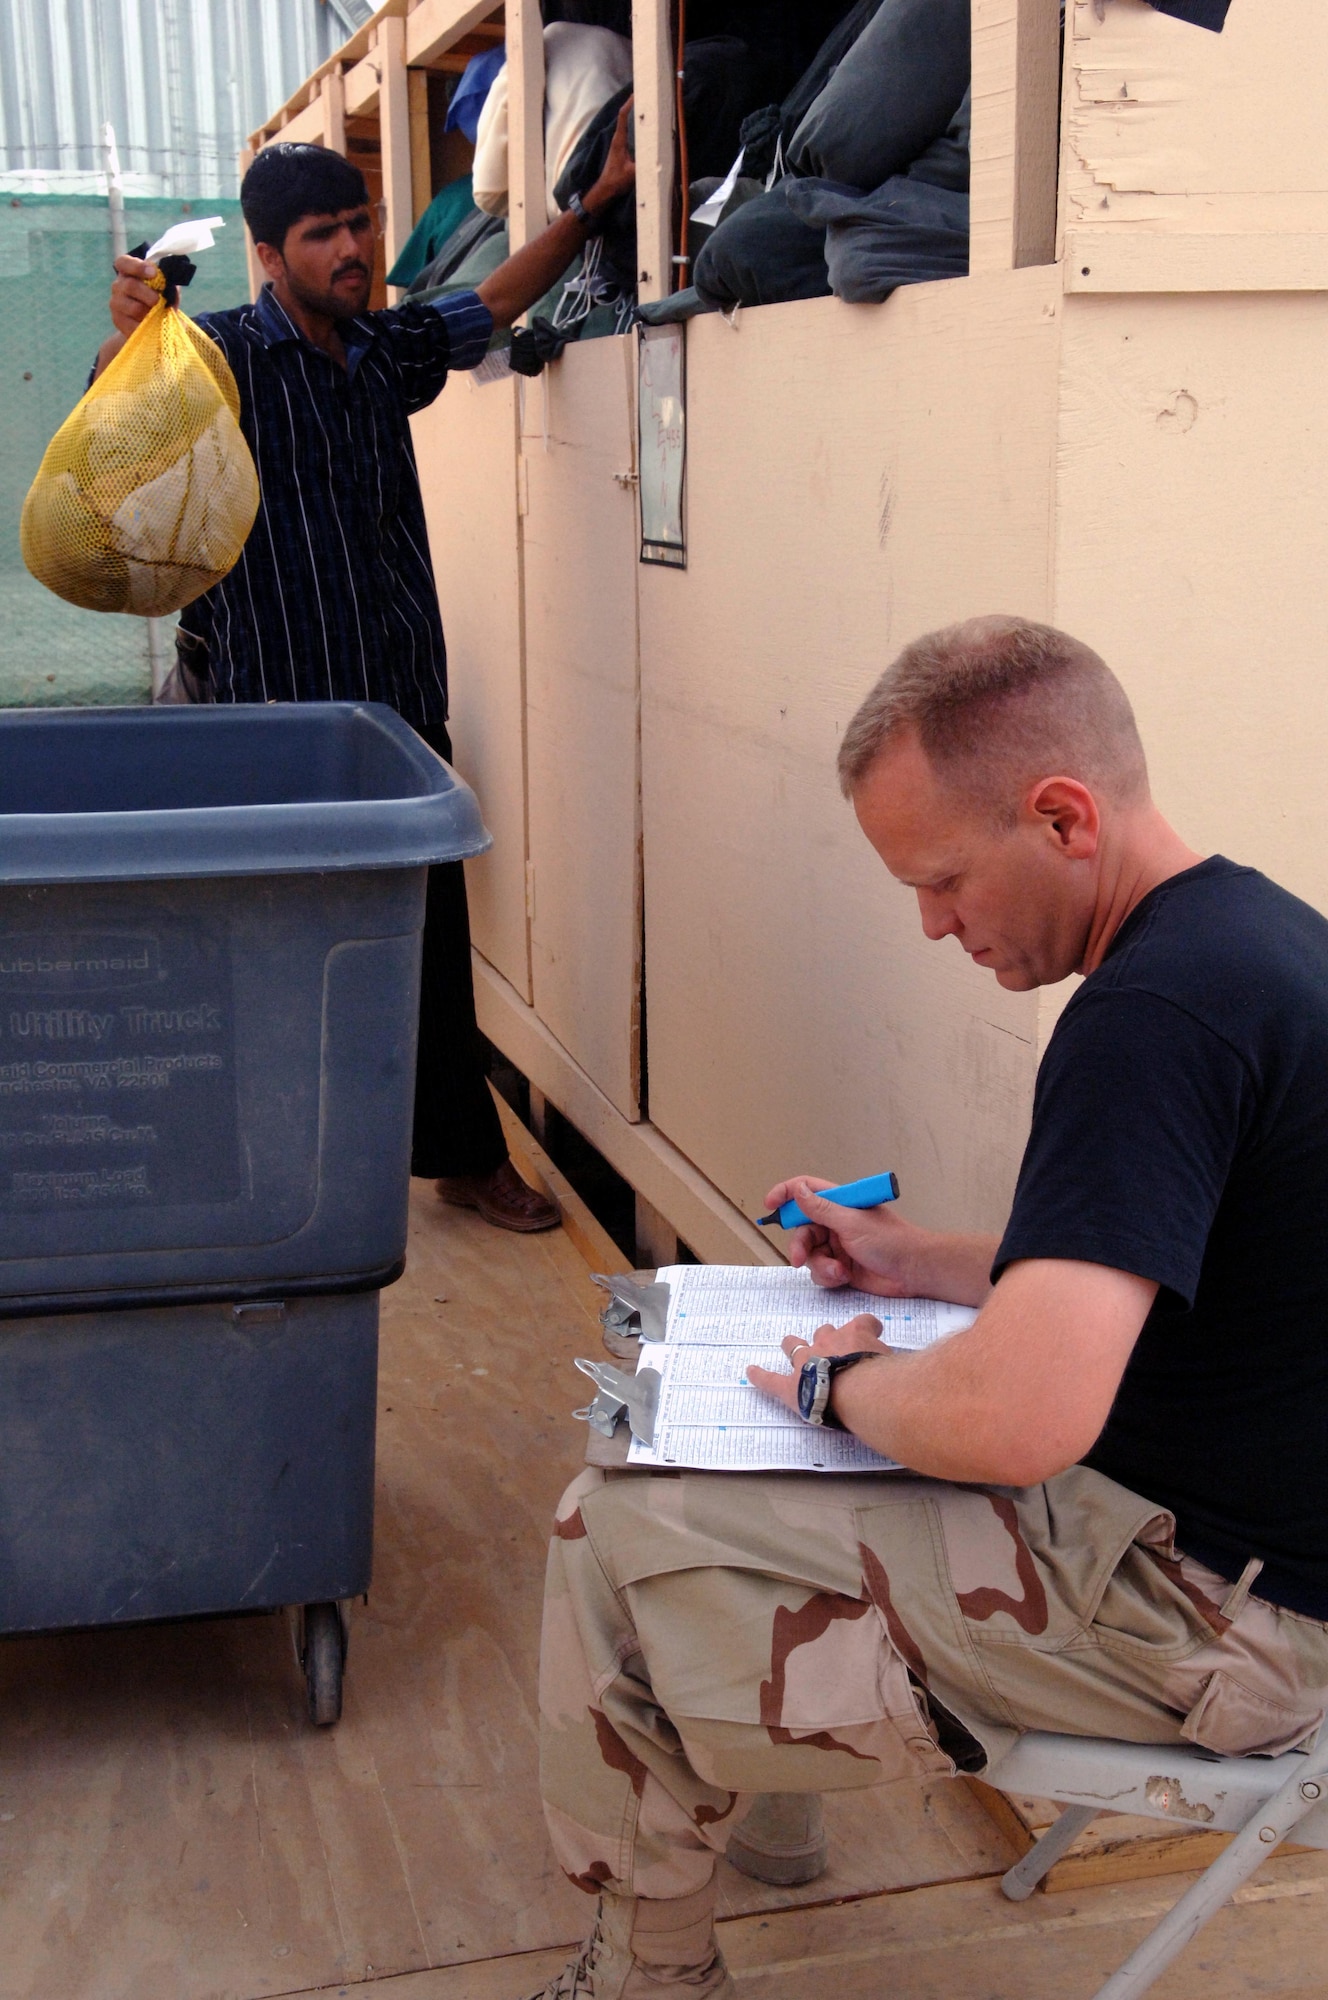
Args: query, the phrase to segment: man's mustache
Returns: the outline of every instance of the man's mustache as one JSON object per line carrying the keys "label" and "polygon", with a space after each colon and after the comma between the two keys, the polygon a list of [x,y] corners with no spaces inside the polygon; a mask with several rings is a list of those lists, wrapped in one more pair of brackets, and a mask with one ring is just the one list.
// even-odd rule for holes
{"label": "man's mustache", "polygon": [[362,260],[351,260],[333,270],[331,283],[335,283],[347,275],[356,274],[367,278],[371,275],[369,269]]}

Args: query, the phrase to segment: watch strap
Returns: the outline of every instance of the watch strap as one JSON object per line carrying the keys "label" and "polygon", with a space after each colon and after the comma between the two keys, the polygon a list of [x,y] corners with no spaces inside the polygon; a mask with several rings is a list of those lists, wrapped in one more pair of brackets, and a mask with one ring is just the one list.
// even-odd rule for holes
{"label": "watch strap", "polygon": [[574,190],[568,198],[568,211],[574,215],[588,236],[592,238],[600,234],[603,227],[603,219],[591,214],[586,207],[582,196]]}
{"label": "watch strap", "polygon": [[[803,1364],[800,1377],[810,1370],[816,1370],[822,1375],[825,1385],[823,1398],[814,1398],[811,1411],[805,1417],[806,1422],[823,1427],[842,1430],[847,1428],[835,1414],[831,1406],[831,1397],[835,1376],[863,1360],[879,1358],[882,1349],[858,1351],[847,1355],[815,1356]],[[819,1399],[820,1407],[815,1406]]]}

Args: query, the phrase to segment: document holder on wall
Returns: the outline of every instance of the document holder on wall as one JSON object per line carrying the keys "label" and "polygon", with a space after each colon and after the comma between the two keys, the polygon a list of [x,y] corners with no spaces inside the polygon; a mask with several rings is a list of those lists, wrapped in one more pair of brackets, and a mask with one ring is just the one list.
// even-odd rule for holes
{"label": "document holder on wall", "polygon": [[638,370],[639,487],[641,519],[641,561],[686,568],[684,521],[685,438],[685,326],[681,323],[639,327]]}

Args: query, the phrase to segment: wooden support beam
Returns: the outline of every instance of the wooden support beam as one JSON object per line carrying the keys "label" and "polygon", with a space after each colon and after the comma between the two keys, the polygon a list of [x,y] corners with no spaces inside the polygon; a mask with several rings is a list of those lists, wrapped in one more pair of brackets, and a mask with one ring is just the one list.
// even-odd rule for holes
{"label": "wooden support beam", "polygon": [[345,108],[347,116],[365,116],[378,110],[379,86],[379,62],[376,54],[370,53],[344,74]]}
{"label": "wooden support beam", "polygon": [[495,10],[493,0],[421,0],[406,17],[406,60],[410,66],[426,66],[453,46]]}
{"label": "wooden support beam", "polygon": [[346,150],[345,99],[345,87],[343,74],[339,68],[333,68],[321,80],[321,95],[324,121],[323,144],[344,155]]}
{"label": "wooden support beam", "polygon": [[970,199],[970,271],[1005,270],[1055,261],[1060,36],[1058,0],[973,0],[972,123]]}
{"label": "wooden support beam", "polygon": [[633,1266],[549,1156],[541,1143],[521,1122],[515,1113],[490,1083],[491,1090],[512,1160],[528,1183],[554,1201],[559,1208],[563,1228],[591,1270],[610,1275],[629,1272]]}
{"label": "wooden support beam", "polygon": [[302,110],[288,117],[278,131],[271,134],[271,138],[280,138],[283,142],[296,143],[324,143],[325,110],[321,97],[315,96],[314,100]]}
{"label": "wooden support beam", "polygon": [[380,22],[376,53],[379,65],[379,101],[383,191],[387,212],[385,236],[385,269],[390,270],[403,249],[414,225],[409,82],[405,59],[405,25],[400,17],[389,17]]}
{"label": "wooden support beam", "polygon": [[673,235],[675,60],[669,0],[633,0],[632,12],[638,261],[638,296],[643,302],[666,297],[675,287],[672,261]]}
{"label": "wooden support beam", "polygon": [[513,253],[542,232],[546,225],[544,134],[544,54],[542,18],[538,0],[507,0],[507,26],[509,201],[510,246]]}
{"label": "wooden support beam", "polygon": [[676,1263],[678,1258],[678,1236],[675,1227],[639,1192],[635,1192],[635,1232],[638,1263],[644,1267],[655,1268]]}
{"label": "wooden support beam", "polygon": [[561,1046],[534,1011],[476,950],[471,953],[479,1028],[675,1230],[702,1261],[776,1265],[785,1262],[776,1246],[702,1175],[667,1138],[648,1122],[630,1124]]}
{"label": "wooden support beam", "polygon": [[412,203],[413,218],[417,223],[432,198],[432,160],[429,117],[429,78],[423,69],[408,70]]}

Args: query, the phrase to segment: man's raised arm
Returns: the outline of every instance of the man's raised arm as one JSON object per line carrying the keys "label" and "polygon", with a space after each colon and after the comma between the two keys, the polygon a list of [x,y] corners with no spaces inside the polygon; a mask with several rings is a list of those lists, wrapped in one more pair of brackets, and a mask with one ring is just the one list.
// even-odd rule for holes
{"label": "man's raised arm", "polygon": [[[526,246],[512,255],[475,289],[491,314],[496,328],[508,327],[550,290],[589,241],[584,225],[573,211],[567,210]],[[592,220],[635,184],[635,163],[629,150],[627,134],[633,106],[630,98],[621,110],[603,170],[584,200],[583,207]]]}

